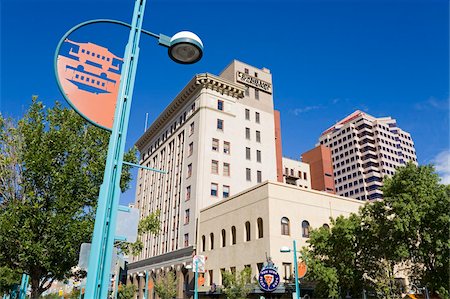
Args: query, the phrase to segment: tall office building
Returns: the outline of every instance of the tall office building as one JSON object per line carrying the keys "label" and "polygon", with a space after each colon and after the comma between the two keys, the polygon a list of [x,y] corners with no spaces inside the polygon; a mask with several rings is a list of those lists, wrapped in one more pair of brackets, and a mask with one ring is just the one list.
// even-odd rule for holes
{"label": "tall office building", "polygon": [[306,152],[301,155],[302,162],[309,164],[310,168],[311,184],[311,188],[315,190],[328,192],[329,193],[335,194],[335,188],[333,170],[331,152],[329,148],[321,144],[313,149]]}
{"label": "tall office building", "polygon": [[[268,69],[259,69],[235,60],[218,76],[206,73],[195,76],[159,116],[140,138],[136,144],[141,155],[139,164],[168,172],[164,174],[140,169],[138,174],[135,207],[140,209],[142,218],[160,209],[161,231],[159,235],[144,235],[142,239],[144,248],[139,256],[134,257],[130,268],[157,264],[159,256],[164,255],[164,260],[190,261],[196,240],[197,217],[200,210],[266,180],[277,181],[277,161],[281,163],[281,151],[276,150],[275,130],[280,125],[275,123],[279,118],[274,117],[272,90],[272,76]],[[277,136],[277,142],[281,144],[281,136]]]}
{"label": "tall office building", "polygon": [[393,175],[397,167],[405,165],[409,161],[417,164],[416,154],[413,141],[410,134],[398,127],[395,119],[388,117],[377,118],[358,110],[351,114],[322,133],[319,139],[319,143],[331,148],[335,182],[336,194],[361,200],[373,200],[382,198],[382,193],[380,189],[383,183],[383,177]]}

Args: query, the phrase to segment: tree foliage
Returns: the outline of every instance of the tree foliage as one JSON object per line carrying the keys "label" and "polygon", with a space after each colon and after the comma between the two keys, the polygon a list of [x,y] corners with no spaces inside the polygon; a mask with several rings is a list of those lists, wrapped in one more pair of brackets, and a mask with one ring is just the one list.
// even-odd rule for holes
{"label": "tree foliage", "polygon": [[117,299],[133,299],[135,294],[137,290],[137,288],[135,285],[131,284],[129,285],[125,285],[120,284],[119,283]]}
{"label": "tree foliage", "polygon": [[[109,138],[108,132],[88,124],[72,110],[63,108],[58,102],[53,108],[45,109],[42,103],[33,98],[32,104],[23,118],[17,123],[0,115],[0,173],[1,177],[0,192],[2,203],[0,211],[0,266],[21,270],[29,275],[32,288],[31,298],[36,298],[49,287],[54,280],[63,280],[72,276],[71,269],[77,262],[81,243],[90,241],[93,228],[93,219],[100,186],[102,182]],[[131,178],[128,166],[124,165],[121,182],[122,191],[127,188]],[[124,159],[135,163],[135,149],[126,153]]]}
{"label": "tree foliage", "polygon": [[156,281],[154,286],[156,294],[162,299],[168,299],[175,298],[177,294],[176,282],[175,275],[172,271],[169,271],[161,276],[159,280]]}
{"label": "tree foliage", "polygon": [[430,291],[438,293],[443,297],[448,297],[449,284],[450,218],[450,186],[440,184],[439,179],[432,166],[417,166],[410,163],[400,168],[392,178],[385,177],[383,189],[384,199],[366,204],[357,215],[353,214],[346,218],[341,216],[334,220],[330,229],[320,228],[313,231],[309,241],[310,247],[304,251],[309,258],[309,272],[306,278],[317,282],[316,290],[320,296],[336,298],[340,290],[343,297],[348,291],[355,296],[360,296],[363,289],[370,290],[382,298],[398,298],[403,291],[395,278],[409,276],[416,285],[427,286]]}
{"label": "tree foliage", "polygon": [[251,268],[246,267],[238,273],[234,273],[226,271],[222,272],[223,285],[222,290],[229,299],[242,299],[247,298],[247,295],[251,292],[253,288],[253,284],[251,283],[252,273]]}

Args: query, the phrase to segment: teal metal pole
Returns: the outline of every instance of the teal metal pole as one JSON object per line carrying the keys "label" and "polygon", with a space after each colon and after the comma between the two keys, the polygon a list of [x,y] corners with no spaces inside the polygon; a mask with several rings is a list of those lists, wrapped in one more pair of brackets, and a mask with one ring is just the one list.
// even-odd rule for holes
{"label": "teal metal pole", "polygon": [[195,275],[194,284],[195,284],[194,289],[194,299],[198,299],[198,257],[195,261],[195,273],[194,277]]}
{"label": "teal metal pole", "polygon": [[298,268],[297,255],[296,240],[293,240],[293,244],[294,260],[294,269],[295,277],[296,295],[296,299],[299,299],[300,297],[300,290],[298,274]]}
{"label": "teal metal pole", "polygon": [[110,273],[116,225],[117,211],[120,194],[120,179],[123,163],[123,158],[133,91],[139,52],[139,44],[146,0],[135,0],[135,5],[128,43],[125,49],[124,61],[115,113],[114,121],[109,143],[108,151],[103,182],[100,188],[100,191],[90,255],[85,297],[91,299],[106,299],[110,283]]}
{"label": "teal metal pole", "polygon": [[18,299],[25,299],[26,297],[26,293],[28,285],[29,276],[26,274],[22,274],[21,285],[20,284],[19,295]]}
{"label": "teal metal pole", "polygon": [[145,284],[144,299],[148,299],[148,272],[146,269],[145,274],[146,275]]}

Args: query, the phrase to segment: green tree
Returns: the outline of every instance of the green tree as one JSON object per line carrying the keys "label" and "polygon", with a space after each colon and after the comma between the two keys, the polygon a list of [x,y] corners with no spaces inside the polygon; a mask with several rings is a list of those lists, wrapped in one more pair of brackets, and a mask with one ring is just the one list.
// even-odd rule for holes
{"label": "green tree", "polygon": [[159,280],[155,282],[154,288],[157,295],[162,299],[168,299],[175,298],[177,294],[176,281],[174,273],[170,271],[161,276]]}
{"label": "green tree", "polygon": [[20,285],[21,278],[21,274],[18,270],[13,270],[7,267],[0,267],[0,295],[6,294],[10,294],[13,290],[13,289],[17,289],[18,285],[19,283]]}
{"label": "green tree", "polygon": [[134,296],[137,290],[137,287],[134,285],[121,285],[120,283],[118,291],[118,299],[130,299],[134,298]]}
{"label": "green tree", "polygon": [[397,298],[401,296],[402,291],[397,284],[395,278],[401,275],[411,277],[417,285],[427,286],[430,291],[439,293],[443,298],[448,298],[449,283],[450,217],[450,186],[441,184],[432,166],[418,166],[410,163],[403,167],[398,168],[396,174],[390,178],[385,177],[383,191],[384,199],[366,204],[357,215],[352,215],[347,218],[341,216],[334,220],[330,230],[323,228],[313,230],[309,241],[310,246],[305,252],[310,258],[310,270],[306,279],[315,280],[322,295],[335,298],[338,285],[344,293],[347,289],[355,296],[360,295],[363,288],[375,291],[380,298]]}
{"label": "green tree", "polygon": [[[38,298],[41,293],[48,289],[54,280],[63,280],[72,276],[71,268],[77,264],[81,242],[90,242],[93,229],[93,219],[100,185],[103,179],[109,133],[89,124],[72,110],[63,108],[58,102],[53,108],[46,109],[34,96],[31,106],[23,118],[17,123],[0,115],[0,199],[2,203],[0,207],[0,266],[12,269],[20,269],[30,277],[32,299]],[[124,166],[121,181],[122,191],[127,188],[131,178],[128,166]],[[124,159],[131,162],[136,162],[136,150],[127,151]]]}
{"label": "green tree", "polygon": [[229,299],[242,299],[247,298],[248,294],[252,291],[254,286],[251,282],[252,274],[251,268],[246,267],[238,273],[234,273],[226,271],[222,272],[223,285],[222,290]]}

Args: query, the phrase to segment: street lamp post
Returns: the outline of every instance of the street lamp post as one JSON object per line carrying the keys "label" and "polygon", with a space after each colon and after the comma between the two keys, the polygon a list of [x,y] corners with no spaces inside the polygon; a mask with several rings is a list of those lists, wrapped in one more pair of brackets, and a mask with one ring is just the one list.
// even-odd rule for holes
{"label": "street lamp post", "polygon": [[[91,299],[103,299],[107,297],[110,278],[111,262],[113,251],[115,236],[117,212],[120,194],[120,177],[124,163],[131,165],[148,169],[139,165],[124,162],[123,158],[134,85],[139,53],[139,45],[141,33],[157,38],[160,45],[167,47],[171,59],[182,64],[192,64],[201,59],[203,52],[203,45],[200,39],[193,33],[184,31],[177,33],[171,38],[162,34],[158,35],[144,30],[142,28],[146,0],[135,0],[133,15],[131,26],[116,20],[93,20],[82,23],[69,30],[61,40],[57,48],[57,54],[62,43],[71,33],[77,29],[90,24],[104,22],[122,25],[130,27],[129,39],[125,51],[118,96],[115,109],[114,118],[108,149],[103,182],[100,188],[90,255],[85,297]],[[57,73],[57,55],[55,55],[55,73]],[[57,75],[57,80],[61,89],[61,85]]]}
{"label": "street lamp post", "polygon": [[198,259],[193,259],[195,260],[194,265],[195,263],[194,269],[192,269],[192,265],[188,265],[187,264],[186,269],[190,269],[194,270],[195,268],[194,275],[194,299],[198,299]]}
{"label": "street lamp post", "polygon": [[[299,299],[300,297],[300,290],[298,274],[298,268],[297,255],[296,240],[293,240],[293,247],[294,263],[295,284],[296,290],[296,299]],[[292,250],[288,247],[284,246],[279,251],[283,253],[289,252]]]}

